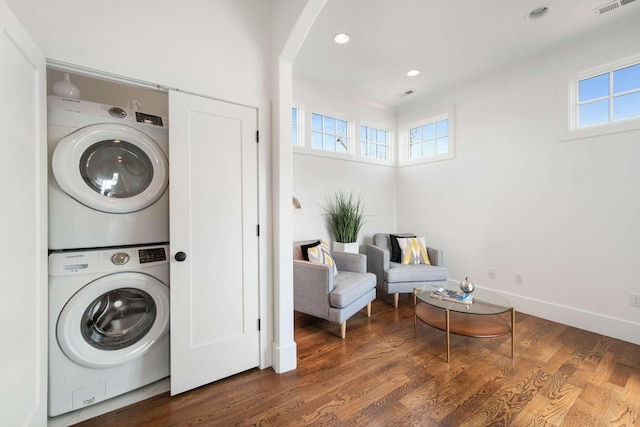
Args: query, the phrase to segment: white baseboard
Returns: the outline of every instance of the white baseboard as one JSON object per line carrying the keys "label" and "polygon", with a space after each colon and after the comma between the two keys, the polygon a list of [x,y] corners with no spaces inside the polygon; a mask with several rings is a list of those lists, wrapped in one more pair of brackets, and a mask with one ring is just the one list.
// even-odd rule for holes
{"label": "white baseboard", "polygon": [[273,368],[276,373],[284,373],[290,371],[295,370],[297,366],[297,348],[296,343],[292,341],[292,342],[280,346],[272,342],[273,354],[272,360],[273,364]]}
{"label": "white baseboard", "polygon": [[48,419],[47,427],[64,427],[72,425],[138,402],[146,399],[170,391],[170,377],[165,378],[148,385],[124,394],[84,408]]}
{"label": "white baseboard", "polygon": [[[482,287],[507,299],[517,311],[574,327],[639,345],[640,345],[640,324],[626,320],[567,306],[492,289]],[[450,285],[458,285],[460,281],[449,280]]]}

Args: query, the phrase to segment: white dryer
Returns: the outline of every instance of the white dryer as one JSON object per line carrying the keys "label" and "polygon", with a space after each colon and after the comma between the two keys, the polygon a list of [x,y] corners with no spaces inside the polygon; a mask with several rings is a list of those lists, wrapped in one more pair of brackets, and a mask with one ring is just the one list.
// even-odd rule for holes
{"label": "white dryer", "polygon": [[168,171],[168,125],[165,118],[86,101],[50,96],[48,101],[49,207],[49,250],[105,247],[164,242],[169,240]]}
{"label": "white dryer", "polygon": [[141,387],[169,375],[169,282],[168,245],[158,245],[82,251],[66,251],[54,252],[49,255],[49,366],[48,415],[54,416],[85,407]]}

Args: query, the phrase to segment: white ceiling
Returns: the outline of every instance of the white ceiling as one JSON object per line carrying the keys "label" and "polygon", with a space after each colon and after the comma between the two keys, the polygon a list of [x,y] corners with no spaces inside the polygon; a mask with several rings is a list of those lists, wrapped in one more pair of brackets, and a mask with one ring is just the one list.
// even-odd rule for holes
{"label": "white ceiling", "polygon": [[[345,93],[358,99],[394,108],[456,85],[490,78],[509,69],[579,49],[581,45],[589,44],[611,37],[621,29],[640,31],[640,0],[599,15],[593,13],[594,8],[607,4],[609,0],[328,0],[310,32],[294,62],[294,78],[303,83]],[[542,6],[549,6],[551,11],[539,19],[527,19],[528,12]],[[349,33],[351,42],[338,46],[332,36],[342,32]],[[422,74],[413,78],[405,76],[409,69],[420,69]],[[413,95],[400,97],[406,90],[415,90]]]}

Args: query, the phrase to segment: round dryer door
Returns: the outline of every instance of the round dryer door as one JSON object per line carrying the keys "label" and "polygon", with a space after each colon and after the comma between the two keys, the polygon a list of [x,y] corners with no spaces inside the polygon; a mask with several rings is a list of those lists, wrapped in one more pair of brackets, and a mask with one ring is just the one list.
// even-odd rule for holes
{"label": "round dryer door", "polygon": [[142,273],[117,273],[102,277],[84,286],[67,302],[58,319],[56,330],[58,343],[65,354],[76,363],[93,368],[101,368],[117,366],[128,362],[141,356],[169,330],[169,291],[167,286],[157,279]]}
{"label": "round dryer door", "polygon": [[67,136],[58,143],[52,156],[52,170],[58,184],[64,191],[79,202],[91,208],[108,213],[127,213],[141,210],[152,204],[162,196],[168,185],[168,163],[165,154],[153,139],[141,132],[128,126],[116,124],[96,124],[84,127]]}

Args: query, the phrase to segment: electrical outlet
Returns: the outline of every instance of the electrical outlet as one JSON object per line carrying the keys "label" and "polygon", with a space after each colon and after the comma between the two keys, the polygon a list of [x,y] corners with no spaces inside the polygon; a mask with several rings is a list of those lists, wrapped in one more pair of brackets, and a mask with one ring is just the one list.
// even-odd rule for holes
{"label": "electrical outlet", "polygon": [[495,279],[496,277],[496,269],[494,268],[489,268],[488,273],[490,279]]}
{"label": "electrical outlet", "polygon": [[640,295],[636,294],[630,294],[630,305],[636,307],[640,307]]}
{"label": "electrical outlet", "polygon": [[520,273],[516,273],[515,276],[515,280],[516,284],[524,284],[524,274]]}

